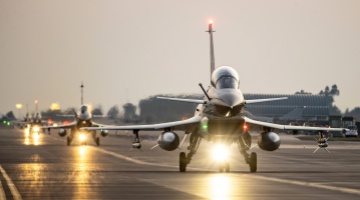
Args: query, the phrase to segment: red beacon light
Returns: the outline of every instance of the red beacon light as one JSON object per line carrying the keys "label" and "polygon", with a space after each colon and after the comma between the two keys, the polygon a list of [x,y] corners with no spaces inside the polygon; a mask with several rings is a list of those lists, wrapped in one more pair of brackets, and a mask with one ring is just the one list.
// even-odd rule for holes
{"label": "red beacon light", "polygon": [[243,126],[244,131],[245,130],[249,129],[248,128],[248,127],[245,123]]}

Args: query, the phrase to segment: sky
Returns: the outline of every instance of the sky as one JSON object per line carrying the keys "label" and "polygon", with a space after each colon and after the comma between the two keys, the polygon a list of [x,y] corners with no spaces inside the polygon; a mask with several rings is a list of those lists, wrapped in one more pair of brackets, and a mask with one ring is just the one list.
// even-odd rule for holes
{"label": "sky", "polygon": [[[95,106],[102,105],[105,112],[114,105],[121,106],[129,102],[137,105],[140,99],[157,94],[185,94],[202,93],[197,83],[210,84],[209,35],[205,32],[208,20],[213,19],[214,23],[215,62],[216,66],[229,65],[239,72],[240,88],[245,93],[290,94],[303,90],[307,92],[317,93],[328,85],[337,84],[341,95],[335,98],[335,104],[344,111],[360,105],[359,75],[360,71],[360,0],[253,0],[119,0],[35,0],[31,1],[13,0],[0,0],[0,114],[12,110],[17,114],[26,114],[26,103],[33,112],[35,108],[33,101],[37,99],[41,110],[49,109],[51,103],[59,103],[62,109],[80,106],[80,83],[84,83],[84,101]],[[18,111],[15,107],[17,103],[24,104],[23,108]]]}

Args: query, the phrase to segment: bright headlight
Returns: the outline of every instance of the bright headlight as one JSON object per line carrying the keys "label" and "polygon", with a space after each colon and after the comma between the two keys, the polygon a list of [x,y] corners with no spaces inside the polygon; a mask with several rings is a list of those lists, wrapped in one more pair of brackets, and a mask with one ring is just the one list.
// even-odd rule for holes
{"label": "bright headlight", "polygon": [[223,144],[216,144],[213,149],[212,152],[212,156],[215,161],[224,161],[228,159],[229,154],[228,147]]}
{"label": "bright headlight", "polygon": [[80,133],[79,136],[79,140],[82,141],[86,140],[86,134],[82,133]]}
{"label": "bright headlight", "polygon": [[38,134],[33,134],[33,136],[32,136],[34,140],[38,140],[40,137],[40,135]]}
{"label": "bright headlight", "polygon": [[28,128],[26,128],[25,130],[24,128],[25,137],[29,137],[30,133]]}
{"label": "bright headlight", "polygon": [[37,126],[35,126],[31,129],[35,132],[37,132],[41,129]]}

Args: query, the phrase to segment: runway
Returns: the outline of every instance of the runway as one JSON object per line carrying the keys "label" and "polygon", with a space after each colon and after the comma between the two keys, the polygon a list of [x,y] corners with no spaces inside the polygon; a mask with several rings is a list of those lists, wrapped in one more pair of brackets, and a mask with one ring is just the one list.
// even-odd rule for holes
{"label": "runway", "polygon": [[302,141],[291,136],[281,135],[282,143],[279,150],[272,152],[266,152],[258,148],[252,150],[258,153],[258,173],[250,173],[248,168],[236,147],[232,148],[231,173],[219,173],[217,164],[212,161],[209,156],[209,150],[212,146],[207,141],[203,141],[186,173],[178,173],[178,157],[181,150],[169,152],[157,148],[150,150],[156,143],[157,133],[146,132],[149,136],[142,136],[142,151],[136,149],[129,151],[132,138],[131,133],[124,136],[109,136],[101,139],[101,144],[98,148],[91,139],[86,146],[80,146],[75,140],[72,146],[66,146],[66,138],[59,137],[56,131],[52,131],[50,135],[44,134],[36,141],[32,138],[25,138],[23,133],[16,129],[0,129],[0,168],[1,174],[0,199],[173,199],[285,199],[360,199],[360,142],[329,142],[331,154],[321,149],[316,154],[312,153],[316,147],[316,141]]}

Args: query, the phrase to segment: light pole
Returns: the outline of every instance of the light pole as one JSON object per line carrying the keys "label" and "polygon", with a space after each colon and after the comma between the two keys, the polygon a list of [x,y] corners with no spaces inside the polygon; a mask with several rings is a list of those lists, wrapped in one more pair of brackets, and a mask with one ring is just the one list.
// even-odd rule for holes
{"label": "light pole", "polygon": [[21,107],[22,109],[22,104],[16,104],[16,108],[18,109],[18,116],[19,120],[21,118],[20,111]]}

